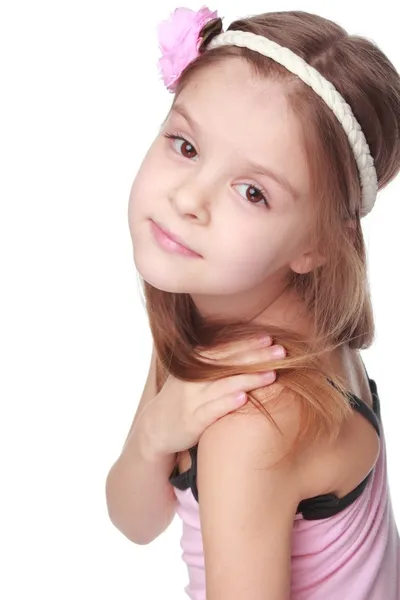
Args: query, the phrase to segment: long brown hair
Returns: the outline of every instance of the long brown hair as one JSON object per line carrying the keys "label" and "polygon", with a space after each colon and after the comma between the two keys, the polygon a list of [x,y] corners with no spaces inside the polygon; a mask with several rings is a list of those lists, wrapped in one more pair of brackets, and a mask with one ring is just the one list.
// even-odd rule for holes
{"label": "long brown hair", "polygon": [[[189,294],[168,293],[143,282],[147,312],[157,354],[157,391],[161,389],[169,373],[186,381],[213,380],[245,372],[276,369],[280,387],[292,390],[301,405],[301,421],[298,437],[292,449],[305,440],[312,441],[325,434],[334,439],[351,410],[343,379],[322,367],[322,355],[344,344],[353,349],[365,349],[371,345],[374,335],[374,322],[369,290],[365,247],[360,220],[361,191],[356,163],[345,132],[328,106],[300,79],[272,60],[247,49],[230,46],[206,50],[206,42],[222,30],[220,20],[206,30],[200,55],[181,74],[174,101],[198,71],[231,57],[240,57],[247,61],[258,76],[277,79],[286,87],[288,101],[303,127],[302,134],[309,165],[315,213],[314,241],[326,263],[307,274],[290,273],[287,284],[300,295],[313,320],[314,328],[307,338],[272,324],[266,326],[251,322],[204,319],[198,312]],[[351,107],[365,135],[375,162],[380,189],[387,185],[400,171],[400,77],[394,66],[373,42],[362,37],[349,35],[342,27],[322,17],[301,11],[287,11],[262,14],[233,22],[228,29],[247,31],[264,36],[295,52],[332,82]],[[285,359],[253,366],[228,366],[203,360],[198,350],[250,337],[261,332],[269,334],[288,351]],[[265,406],[254,391],[248,398],[271,419]],[[354,229],[344,226],[345,222],[353,222]]]}

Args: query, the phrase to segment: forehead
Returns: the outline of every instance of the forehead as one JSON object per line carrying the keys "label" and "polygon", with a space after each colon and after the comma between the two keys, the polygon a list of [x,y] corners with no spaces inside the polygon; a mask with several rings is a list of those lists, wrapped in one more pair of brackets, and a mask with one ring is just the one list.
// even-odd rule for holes
{"label": "forehead", "polygon": [[291,108],[286,96],[284,85],[278,81],[257,76],[243,59],[230,58],[221,62],[207,67],[197,72],[188,81],[175,101],[198,123],[201,135],[207,135],[212,142],[224,144],[226,151],[264,162],[269,166],[281,170],[288,167],[297,172],[293,178],[303,190],[305,184],[304,175],[308,169],[306,158],[303,146],[301,125]]}

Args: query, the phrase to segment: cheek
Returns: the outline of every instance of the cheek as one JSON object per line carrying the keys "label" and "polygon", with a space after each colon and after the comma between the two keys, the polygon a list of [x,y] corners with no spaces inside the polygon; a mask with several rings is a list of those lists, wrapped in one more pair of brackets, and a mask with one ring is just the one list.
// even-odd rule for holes
{"label": "cheek", "polygon": [[255,229],[253,225],[247,229],[243,229],[243,221],[234,225],[224,227],[224,235],[219,237],[218,246],[219,250],[218,255],[218,261],[223,266],[234,271],[246,272],[248,269],[250,273],[262,271],[275,261],[277,255],[281,254],[284,243],[281,235],[274,234],[275,225],[271,222],[265,220],[264,227]]}
{"label": "cheek", "polygon": [[140,186],[139,182],[136,177],[131,187],[129,198],[128,207],[128,221],[130,233],[132,240],[134,239],[135,230],[135,226],[140,218],[140,208],[138,200],[141,196],[140,190]]}
{"label": "cheek", "polygon": [[241,289],[246,289],[256,284],[267,276],[270,272],[272,267],[271,262],[271,253],[266,245],[265,237],[254,233],[254,229],[250,231],[243,230],[243,221],[242,226],[238,225],[235,226],[226,224],[226,230],[224,226],[224,235],[218,237],[218,241],[215,249],[212,254],[212,263],[222,287],[233,288],[235,292]]}
{"label": "cheek", "polygon": [[301,240],[304,234],[298,224],[298,217],[295,219],[281,218],[270,215],[263,219],[263,226],[256,229],[252,227],[247,230],[243,230],[243,222],[224,226],[224,235],[218,239],[217,250],[214,254],[215,262],[222,277],[226,280],[240,279],[242,281],[254,282],[270,276],[289,264],[297,254],[301,245]]}
{"label": "cheek", "polygon": [[159,160],[157,154],[157,148],[156,139],[148,150],[136,174],[132,185],[130,197],[130,202],[135,203],[141,200],[142,197],[145,190],[151,190],[157,180],[157,174],[159,171]]}
{"label": "cheek", "polygon": [[135,224],[136,224],[151,216],[151,198],[156,197],[156,193],[154,189],[155,180],[151,163],[148,161],[144,161],[138,171],[132,184],[129,197],[128,210],[128,217],[131,234]]}

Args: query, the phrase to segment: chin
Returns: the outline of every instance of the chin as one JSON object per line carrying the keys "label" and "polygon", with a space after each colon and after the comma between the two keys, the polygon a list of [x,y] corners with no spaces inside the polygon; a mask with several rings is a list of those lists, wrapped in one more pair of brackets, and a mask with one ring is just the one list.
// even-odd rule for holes
{"label": "chin", "polygon": [[145,260],[141,260],[136,256],[134,254],[134,261],[136,269],[142,279],[155,288],[170,293],[190,293],[188,283],[187,274],[183,273],[179,276],[176,270],[163,268],[159,261],[155,264],[150,264],[149,256],[143,259]]}

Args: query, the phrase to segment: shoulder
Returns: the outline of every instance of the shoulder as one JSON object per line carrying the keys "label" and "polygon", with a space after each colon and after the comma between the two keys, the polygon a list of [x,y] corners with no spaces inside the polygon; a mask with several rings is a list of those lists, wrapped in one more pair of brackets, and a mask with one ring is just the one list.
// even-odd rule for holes
{"label": "shoulder", "polygon": [[242,469],[260,468],[272,471],[267,477],[285,477],[287,486],[292,480],[293,486],[292,493],[295,498],[298,494],[296,490],[296,482],[300,463],[304,464],[300,456],[295,453],[289,457],[287,456],[296,439],[301,423],[300,405],[298,396],[277,382],[270,385],[251,392],[261,406],[257,408],[250,400],[243,406],[212,423],[201,435],[198,446],[198,460],[199,478],[202,479],[202,468],[217,470],[221,468],[228,468],[239,473]]}
{"label": "shoulder", "polygon": [[272,417],[272,421],[249,402],[243,407],[217,420],[204,431],[199,441],[197,460],[197,482],[199,494],[199,507],[205,562],[207,589],[207,598],[223,600],[227,598],[261,598],[269,588],[272,598],[282,598],[287,596],[290,585],[290,568],[291,540],[294,520],[301,497],[302,465],[297,454],[288,459],[286,455],[297,435],[300,421],[300,410],[295,395],[276,383],[264,389],[262,402]]}
{"label": "shoulder", "polygon": [[[255,484],[259,486],[265,507],[268,490],[274,489],[274,499],[286,503],[288,514],[296,514],[298,504],[304,499],[329,490],[338,481],[337,464],[341,464],[339,471],[343,473],[343,454],[341,450],[343,435],[335,442],[327,438],[309,439],[296,446],[299,433],[304,426],[303,415],[304,398],[279,382],[251,392],[258,402],[259,406],[249,400],[244,406],[224,416],[213,423],[203,432],[199,440],[197,454],[197,484],[199,495],[207,495],[207,489],[220,490],[222,495],[239,493],[238,482],[245,485]],[[312,413],[308,412],[306,418],[312,418]],[[343,430],[348,428],[344,423]]]}

